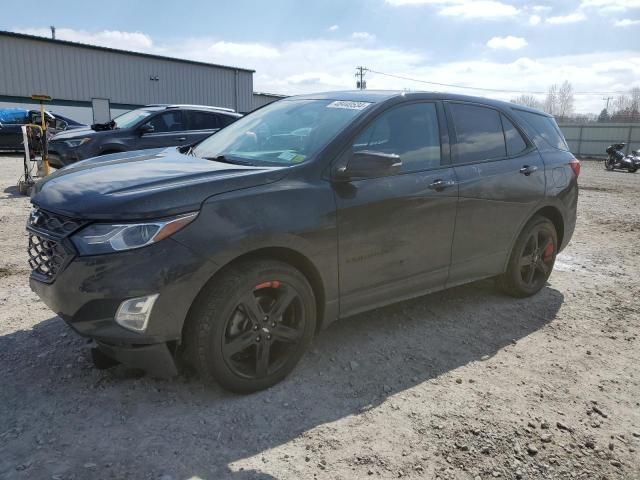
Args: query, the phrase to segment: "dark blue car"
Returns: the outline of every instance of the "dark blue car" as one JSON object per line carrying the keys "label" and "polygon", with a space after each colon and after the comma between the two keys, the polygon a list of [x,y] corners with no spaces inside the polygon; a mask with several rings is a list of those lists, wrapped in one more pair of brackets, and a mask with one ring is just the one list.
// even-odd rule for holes
{"label": "dark blue car", "polygon": [[[19,108],[6,108],[0,110],[0,151],[23,151],[23,137],[21,127],[26,124],[41,124],[41,115],[39,110],[30,110]],[[46,122],[50,133],[57,133],[68,130],[86,127],[87,126],[71,119],[52,112],[45,111]]]}

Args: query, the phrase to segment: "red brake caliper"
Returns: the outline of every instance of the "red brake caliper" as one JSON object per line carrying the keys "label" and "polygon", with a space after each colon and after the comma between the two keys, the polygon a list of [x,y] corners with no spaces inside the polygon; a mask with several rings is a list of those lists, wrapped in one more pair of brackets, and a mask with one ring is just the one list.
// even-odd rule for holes
{"label": "red brake caliper", "polygon": [[257,290],[267,288],[279,288],[280,284],[280,282],[276,280],[272,281],[270,281],[264,282],[255,286],[255,290]]}
{"label": "red brake caliper", "polygon": [[549,243],[545,249],[543,253],[543,260],[546,261],[550,260],[553,255],[554,251],[554,248],[553,243]]}

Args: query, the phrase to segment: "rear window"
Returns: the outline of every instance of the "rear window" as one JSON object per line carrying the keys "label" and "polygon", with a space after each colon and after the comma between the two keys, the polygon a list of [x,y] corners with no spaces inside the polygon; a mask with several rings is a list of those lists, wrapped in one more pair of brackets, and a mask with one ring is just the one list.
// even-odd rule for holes
{"label": "rear window", "polygon": [[554,118],[530,112],[526,112],[521,110],[515,110],[518,116],[523,119],[551,146],[558,149],[568,151],[569,148]]}

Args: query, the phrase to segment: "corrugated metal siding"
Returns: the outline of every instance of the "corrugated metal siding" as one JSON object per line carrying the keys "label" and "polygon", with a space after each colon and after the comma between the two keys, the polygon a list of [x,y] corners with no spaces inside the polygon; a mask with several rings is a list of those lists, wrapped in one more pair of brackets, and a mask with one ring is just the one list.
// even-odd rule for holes
{"label": "corrugated metal siding", "polygon": [[262,93],[257,93],[253,92],[253,109],[255,109],[286,97],[279,95],[273,95]]}
{"label": "corrugated metal siding", "polygon": [[607,155],[605,151],[608,146],[615,143],[626,143],[625,153],[640,149],[640,124],[636,123],[598,123],[596,124],[560,124],[559,126],[565,137],[572,153],[578,156],[599,156],[603,157]]}
{"label": "corrugated metal siding", "polygon": [[[172,103],[204,104],[232,108],[242,111],[251,110],[253,105],[253,75],[250,71],[195,64],[131,55],[125,52],[106,51],[66,44],[0,35],[0,95],[28,97],[35,93],[46,93],[55,99],[89,101],[93,98],[107,98],[113,103],[133,104]],[[150,76],[158,76],[159,81],[151,81]]]}

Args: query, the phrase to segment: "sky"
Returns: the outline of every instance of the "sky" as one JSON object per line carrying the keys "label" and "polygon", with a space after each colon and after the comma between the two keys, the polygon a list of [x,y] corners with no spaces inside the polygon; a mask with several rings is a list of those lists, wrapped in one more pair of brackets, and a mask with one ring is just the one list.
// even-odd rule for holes
{"label": "sky", "polygon": [[[577,93],[574,104],[578,113],[598,112],[605,106],[604,98],[640,86],[640,0],[331,0],[207,1],[201,0],[157,1],[112,0],[102,3],[59,1],[52,7],[51,1],[31,0],[3,10],[0,29],[50,37],[49,25],[55,25],[59,39],[254,69],[254,90],[288,95],[355,88],[355,66],[368,67],[366,78],[368,89],[431,90],[470,94],[508,100],[518,96],[518,91],[543,92],[552,84],[569,80]],[[500,92],[454,88],[423,83],[414,80],[510,91]]]}

